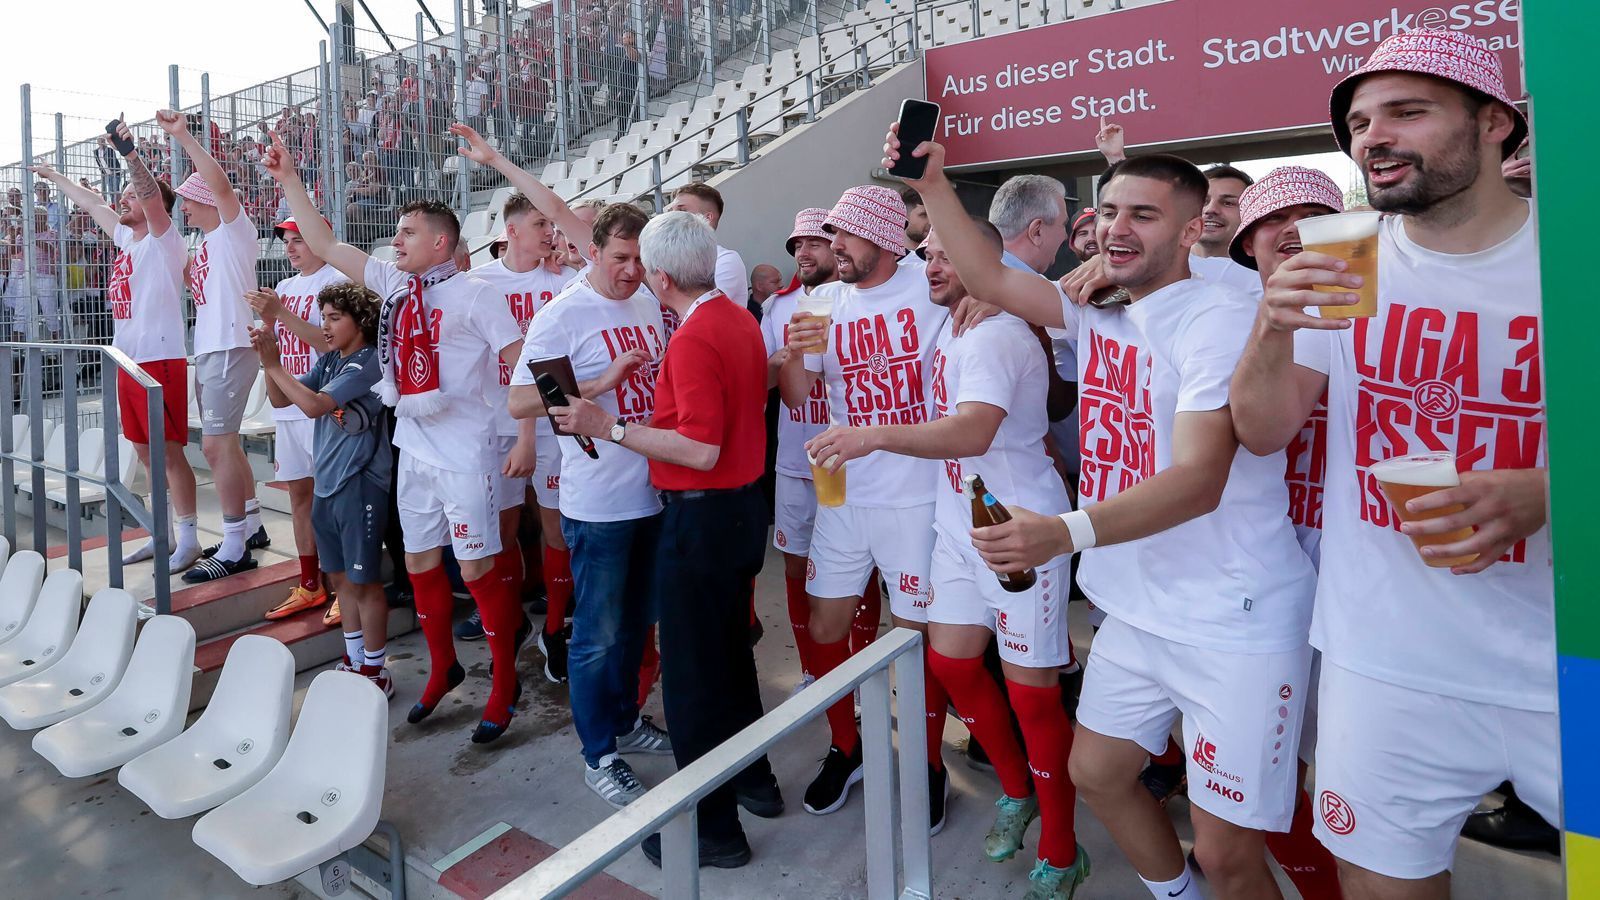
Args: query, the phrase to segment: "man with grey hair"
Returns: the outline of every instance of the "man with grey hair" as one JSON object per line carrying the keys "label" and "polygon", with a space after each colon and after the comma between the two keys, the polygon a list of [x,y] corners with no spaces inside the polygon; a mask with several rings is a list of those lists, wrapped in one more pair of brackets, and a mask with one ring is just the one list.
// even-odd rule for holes
{"label": "man with grey hair", "polygon": [[1014,268],[1026,268],[1042,274],[1049,268],[1067,237],[1067,207],[1065,186],[1057,179],[1045,175],[1027,174],[1013,177],[1002,184],[991,202],[988,219],[999,231],[1004,241],[1004,263]]}
{"label": "man with grey hair", "polygon": [[[593,402],[579,398],[551,410],[564,431],[612,440],[649,459],[650,480],[664,503],[653,580],[659,603],[663,690],[666,715],[673,725],[673,754],[680,770],[763,716],[749,632],[751,592],[764,555],[766,508],[759,482],[765,466],[767,355],[758,324],[744,309],[715,286],[718,250],[713,230],[703,217],[682,210],[656,216],[641,232],[639,242],[645,280],[658,299],[680,318],[656,379],[654,416],[649,425],[626,423]],[[739,821],[736,804],[758,816],[773,817],[783,812],[782,796],[764,756],[699,803],[699,864],[733,869],[748,862],[751,852]],[[654,834],[642,844],[646,857],[660,865],[660,837]]]}

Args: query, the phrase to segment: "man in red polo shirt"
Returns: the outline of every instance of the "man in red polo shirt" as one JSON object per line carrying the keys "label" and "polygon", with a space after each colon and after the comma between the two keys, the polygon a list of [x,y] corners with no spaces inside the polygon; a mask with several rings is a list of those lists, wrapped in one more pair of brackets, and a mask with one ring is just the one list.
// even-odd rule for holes
{"label": "man in red polo shirt", "polygon": [[[759,327],[742,306],[715,288],[716,240],[710,226],[700,217],[680,210],[655,217],[640,234],[640,251],[649,287],[681,319],[657,375],[655,415],[651,425],[625,423],[588,400],[573,399],[570,406],[551,409],[559,425],[569,432],[608,439],[649,458],[650,478],[664,502],[654,579],[659,594],[663,697],[673,729],[673,753],[680,770],[763,715],[748,628],[752,584],[764,556],[766,514],[759,484],[765,461],[766,352]],[[778,816],[784,804],[764,756],[699,804],[700,864],[728,868],[743,866],[751,857],[734,802],[761,817]],[[643,843],[646,856],[659,866],[660,838],[654,835]]]}

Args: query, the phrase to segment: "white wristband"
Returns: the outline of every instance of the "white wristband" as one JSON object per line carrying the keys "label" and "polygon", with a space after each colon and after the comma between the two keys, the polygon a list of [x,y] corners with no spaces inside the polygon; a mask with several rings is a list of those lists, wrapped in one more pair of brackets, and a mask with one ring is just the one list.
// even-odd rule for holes
{"label": "white wristband", "polygon": [[1092,548],[1096,545],[1096,534],[1087,510],[1078,509],[1058,516],[1066,524],[1073,546],[1073,552],[1078,552]]}

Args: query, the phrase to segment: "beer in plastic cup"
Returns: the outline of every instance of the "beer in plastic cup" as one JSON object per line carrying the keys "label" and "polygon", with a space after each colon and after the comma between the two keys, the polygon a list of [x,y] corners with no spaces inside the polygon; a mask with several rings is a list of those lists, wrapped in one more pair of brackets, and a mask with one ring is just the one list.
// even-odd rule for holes
{"label": "beer in plastic cup", "polygon": [[1360,299],[1353,305],[1316,307],[1316,313],[1324,318],[1362,318],[1375,316],[1377,312],[1379,224],[1382,215],[1375,211],[1355,211],[1300,219],[1296,224],[1303,249],[1318,252],[1344,260],[1347,264],[1346,274],[1360,275],[1364,282],[1357,290],[1335,285],[1316,285],[1315,290],[1334,293],[1356,293]]}
{"label": "beer in plastic cup", "polygon": [[828,335],[831,330],[831,315],[833,307],[833,297],[826,295],[819,296],[807,295],[796,299],[796,312],[805,316],[822,320],[823,328],[818,339],[803,347],[804,352],[812,354],[821,354],[827,351]]}
{"label": "beer in plastic cup", "polygon": [[[808,454],[808,461],[811,466],[818,505],[828,507],[840,507],[846,502],[846,469],[842,466],[835,472],[829,471],[814,458]],[[838,456],[830,456],[827,462],[832,462]]]}
{"label": "beer in plastic cup", "polygon": [[[1406,503],[1413,499],[1460,484],[1454,455],[1447,452],[1429,452],[1388,459],[1371,466],[1371,473],[1379,482],[1387,498],[1402,521],[1422,521],[1454,514],[1465,508],[1459,504],[1423,513],[1414,514],[1407,511]],[[1473,528],[1467,527],[1442,535],[1412,535],[1411,539],[1420,553],[1424,546],[1454,543],[1470,538],[1474,532]],[[1469,564],[1477,558],[1477,553],[1463,556],[1443,558],[1423,557],[1424,563],[1430,567],[1447,568]]]}

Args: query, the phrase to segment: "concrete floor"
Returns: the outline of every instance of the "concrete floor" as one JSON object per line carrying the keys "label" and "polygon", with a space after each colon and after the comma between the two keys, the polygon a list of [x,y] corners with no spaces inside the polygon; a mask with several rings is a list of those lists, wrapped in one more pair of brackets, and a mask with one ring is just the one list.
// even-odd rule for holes
{"label": "concrete floor", "polygon": [[[510,734],[487,749],[467,742],[487,691],[488,651],[482,643],[459,648],[471,677],[421,726],[406,725],[404,715],[425,681],[426,655],[419,632],[393,641],[390,658],[398,693],[390,706],[393,732],[383,816],[397,824],[406,842],[411,897],[452,897],[437,885],[433,864],[500,821],[559,847],[602,820],[611,810],[583,786],[576,740],[565,705],[565,690],[534,674],[543,661],[534,647],[523,652],[526,689]],[[252,890],[190,841],[193,820],[162,821],[117,785],[113,774],[90,779],[63,779],[28,747],[31,735],[0,728],[0,807],[8,810],[0,848],[0,897],[277,898],[317,896],[296,882]],[[755,861],[741,871],[702,870],[703,895],[718,898],[865,898],[861,791],[841,811],[825,818],[806,815],[799,798],[827,744],[825,725],[820,718],[795,743],[771,758],[791,810],[772,822],[745,817]],[[982,859],[979,847],[999,788],[993,776],[967,769],[957,748],[966,732],[951,718],[946,736],[951,788],[948,825],[933,841],[935,895],[944,898],[1001,898],[1023,894],[1031,855],[998,865]],[[1464,842],[1457,859],[1456,898],[1554,899],[1562,895],[1560,864],[1548,856],[1507,853]],[[786,697],[797,673],[782,593],[781,562],[774,551],[759,583],[758,604],[767,634],[756,650],[768,709]],[[1149,895],[1092,815],[1080,806],[1078,835],[1093,859],[1093,875],[1081,896],[1095,900],[1141,900]],[[662,889],[660,874],[636,851],[610,868],[610,874],[653,895]],[[647,785],[658,782],[673,771],[670,757],[632,757]],[[1176,799],[1169,807],[1187,840],[1187,802]],[[296,679],[302,694],[315,672]],[[658,696],[645,711],[661,717]]]}

